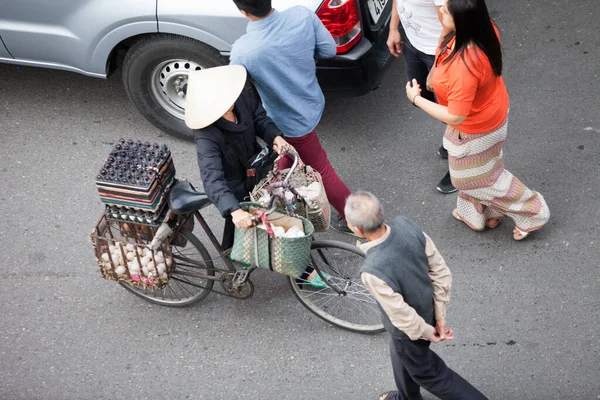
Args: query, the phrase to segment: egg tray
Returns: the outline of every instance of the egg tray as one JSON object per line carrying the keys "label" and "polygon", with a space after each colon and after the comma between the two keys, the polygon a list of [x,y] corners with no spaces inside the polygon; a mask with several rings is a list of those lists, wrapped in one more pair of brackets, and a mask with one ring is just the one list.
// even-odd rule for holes
{"label": "egg tray", "polygon": [[[170,247],[166,242],[153,251],[147,248],[157,230],[156,227],[119,221],[108,220],[103,214],[90,236],[98,266],[102,275],[105,279],[128,283],[132,285],[148,288],[159,289],[165,286],[174,270],[175,263]],[[160,252],[164,260],[165,272],[160,278],[157,267],[147,275],[140,268],[139,272],[131,271],[128,262],[135,261],[141,266],[144,257],[149,257],[156,267],[161,261]],[[116,252],[112,255],[110,250],[111,246],[116,247]],[[134,253],[133,258],[128,260],[127,253]],[[114,254],[120,255],[120,259],[115,257]],[[121,259],[126,261],[120,263]]]}
{"label": "egg tray", "polygon": [[[147,232],[144,227],[150,227],[157,228],[163,221],[168,209],[168,202],[164,202],[161,209],[153,215],[154,219],[148,222],[148,220],[140,221],[139,218],[135,217],[127,216],[127,219],[123,218],[123,214],[119,214],[113,215],[107,204],[105,207],[105,215],[108,221],[115,224],[120,224],[121,227],[126,226],[124,227],[130,226],[134,229],[140,230],[140,232]],[[118,210],[122,213],[129,210],[125,207]],[[147,235],[142,236],[143,240],[147,240]],[[138,211],[135,208],[134,211]]]}

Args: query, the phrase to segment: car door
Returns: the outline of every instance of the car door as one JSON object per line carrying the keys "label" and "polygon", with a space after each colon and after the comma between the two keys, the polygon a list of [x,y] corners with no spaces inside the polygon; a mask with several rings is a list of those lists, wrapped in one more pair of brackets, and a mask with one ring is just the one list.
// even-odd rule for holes
{"label": "car door", "polygon": [[151,21],[156,31],[156,0],[63,0],[59,1],[39,0],[12,0],[9,7],[3,7],[0,16],[0,34],[7,48],[15,59],[28,61],[30,65],[57,67],[65,66],[83,72],[92,70],[91,61],[94,52],[104,37],[121,26],[139,21]]}
{"label": "car door", "polygon": [[0,59],[12,59],[12,57],[10,53],[8,51],[5,46],[1,36],[0,37]]}

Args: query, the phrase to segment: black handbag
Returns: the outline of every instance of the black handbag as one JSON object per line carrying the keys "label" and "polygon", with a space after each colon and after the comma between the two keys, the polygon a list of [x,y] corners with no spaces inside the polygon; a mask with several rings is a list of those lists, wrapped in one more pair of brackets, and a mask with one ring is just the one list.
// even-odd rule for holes
{"label": "black handbag", "polygon": [[234,151],[238,159],[246,171],[245,187],[248,192],[251,192],[261,179],[272,169],[273,163],[277,155],[267,146],[261,149],[261,151],[254,155],[248,160],[237,144],[226,133],[224,136],[225,140]]}

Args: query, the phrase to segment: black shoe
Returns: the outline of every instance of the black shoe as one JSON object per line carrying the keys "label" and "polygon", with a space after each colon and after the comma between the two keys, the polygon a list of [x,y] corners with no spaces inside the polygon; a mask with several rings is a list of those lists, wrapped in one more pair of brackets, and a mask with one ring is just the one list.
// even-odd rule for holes
{"label": "black shoe", "polygon": [[346,222],[344,218],[343,218],[339,215],[337,215],[337,217],[332,218],[330,225],[331,228],[339,232],[348,234],[353,235],[355,234],[348,228],[348,227]]}
{"label": "black shoe", "polygon": [[448,153],[446,149],[442,146],[440,146],[438,150],[438,155],[443,159],[448,159]]}
{"label": "black shoe", "polygon": [[457,190],[452,184],[449,171],[446,174],[439,183],[437,187],[438,191],[444,194],[448,194],[456,192]]}

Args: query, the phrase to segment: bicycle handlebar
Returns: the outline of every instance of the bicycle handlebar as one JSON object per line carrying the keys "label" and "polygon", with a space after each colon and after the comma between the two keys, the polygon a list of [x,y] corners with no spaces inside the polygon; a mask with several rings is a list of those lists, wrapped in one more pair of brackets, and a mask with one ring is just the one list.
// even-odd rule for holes
{"label": "bicycle handlebar", "polygon": [[283,182],[286,184],[288,183],[293,173],[294,173],[298,166],[299,162],[299,158],[298,154],[294,151],[288,151],[287,154],[292,156],[293,158],[293,163],[291,168],[290,169]]}
{"label": "bicycle handlebar", "polygon": [[[286,188],[290,191],[289,185],[289,181],[291,177],[297,168],[299,164],[299,157],[296,151],[287,151],[286,154],[292,156],[293,160],[292,165],[287,174],[283,182],[276,184],[270,185],[272,186],[276,185],[281,188]],[[265,213],[265,215],[269,215],[273,213],[277,208],[277,203],[275,199],[280,196],[273,195],[269,189],[270,194],[272,197],[270,201],[270,207]],[[257,217],[252,215],[251,221],[255,223],[261,220]],[[297,194],[292,186],[291,191],[296,194]]]}

